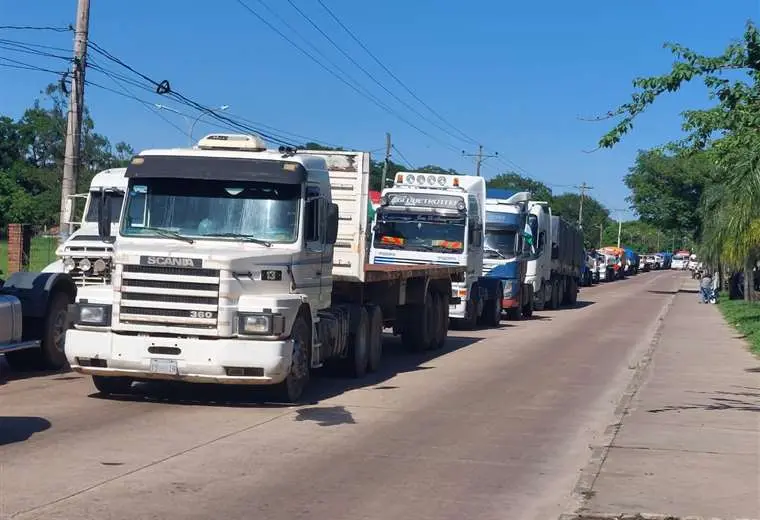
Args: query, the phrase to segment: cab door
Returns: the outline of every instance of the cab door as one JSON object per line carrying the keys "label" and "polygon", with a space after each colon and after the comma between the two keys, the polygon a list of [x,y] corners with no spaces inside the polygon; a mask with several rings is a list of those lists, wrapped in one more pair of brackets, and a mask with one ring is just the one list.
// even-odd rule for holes
{"label": "cab door", "polygon": [[303,256],[294,270],[300,274],[300,279],[298,275],[295,280],[303,280],[297,283],[300,291],[307,295],[314,309],[321,309],[330,306],[331,284],[327,282],[327,276],[330,272],[332,258],[329,258],[330,264],[326,270],[325,265],[328,249],[325,243],[326,231],[327,210],[326,201],[321,193],[319,184],[308,184],[306,190],[304,242],[305,244]]}

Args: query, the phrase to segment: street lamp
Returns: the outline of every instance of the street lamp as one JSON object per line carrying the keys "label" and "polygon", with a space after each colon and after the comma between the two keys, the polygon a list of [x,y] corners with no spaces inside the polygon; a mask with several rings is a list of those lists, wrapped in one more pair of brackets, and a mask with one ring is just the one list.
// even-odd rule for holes
{"label": "street lamp", "polygon": [[191,121],[187,115],[169,106],[158,104],[153,105],[158,109],[170,111],[183,117],[188,125],[188,137],[190,146],[194,144],[193,137],[193,132],[196,124],[202,117],[210,113],[214,113],[218,111],[223,111],[228,109],[230,105],[222,105],[216,109],[211,109],[207,112],[202,113],[192,121]]}

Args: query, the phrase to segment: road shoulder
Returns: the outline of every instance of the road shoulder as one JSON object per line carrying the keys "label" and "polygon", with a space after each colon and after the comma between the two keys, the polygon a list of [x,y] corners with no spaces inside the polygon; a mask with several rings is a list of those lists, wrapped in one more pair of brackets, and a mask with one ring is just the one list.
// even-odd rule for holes
{"label": "road shoulder", "polygon": [[643,518],[682,518],[692,515],[710,518],[757,518],[760,507],[760,443],[758,437],[760,418],[760,381],[757,374],[760,362],[749,353],[745,344],[725,322],[715,306],[697,303],[696,282],[688,280],[674,297],[673,303],[618,408],[620,423],[610,426],[605,444],[594,450],[592,461],[581,477],[577,489],[585,501],[578,514],[562,516],[568,519],[620,518],[621,514],[631,515],[644,514]]}

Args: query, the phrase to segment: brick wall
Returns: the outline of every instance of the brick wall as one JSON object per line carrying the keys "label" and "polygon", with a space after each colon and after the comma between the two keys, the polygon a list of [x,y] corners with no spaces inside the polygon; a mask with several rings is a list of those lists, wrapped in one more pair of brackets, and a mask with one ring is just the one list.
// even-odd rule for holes
{"label": "brick wall", "polygon": [[22,224],[8,224],[8,274],[27,270],[28,268],[31,249],[31,234],[32,230],[29,226]]}

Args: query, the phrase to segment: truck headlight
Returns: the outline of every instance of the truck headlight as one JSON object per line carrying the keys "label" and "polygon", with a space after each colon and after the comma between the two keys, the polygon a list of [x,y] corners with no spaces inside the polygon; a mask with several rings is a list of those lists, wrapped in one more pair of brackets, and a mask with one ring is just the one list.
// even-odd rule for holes
{"label": "truck headlight", "polygon": [[251,313],[249,314],[239,314],[238,330],[239,334],[273,336],[281,335],[284,331],[284,317],[276,314],[262,313]]}
{"label": "truck headlight", "polygon": [[106,326],[110,325],[111,313],[111,305],[97,304],[85,304],[81,303],[77,305],[77,310],[75,323],[80,325],[95,326]]}

